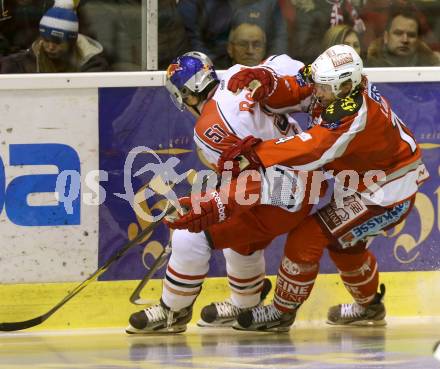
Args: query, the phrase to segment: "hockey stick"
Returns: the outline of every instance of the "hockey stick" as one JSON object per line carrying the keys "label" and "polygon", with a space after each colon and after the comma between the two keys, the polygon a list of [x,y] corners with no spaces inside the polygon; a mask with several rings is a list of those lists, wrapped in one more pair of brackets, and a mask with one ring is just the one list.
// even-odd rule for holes
{"label": "hockey stick", "polygon": [[[135,305],[145,305],[149,304],[153,302],[153,300],[146,299],[142,299],[140,295],[145,286],[149,281],[158,269],[162,267],[171,253],[171,244],[168,244],[162,251],[154,262],[150,268],[148,272],[144,277],[139,283],[131,295],[129,299],[130,302]],[[159,194],[164,195],[171,190],[171,186],[163,181],[160,177],[155,177],[149,184],[150,188],[152,188],[155,192]],[[202,187],[208,180],[206,177],[202,183]]]}
{"label": "hockey stick", "polygon": [[[174,206],[170,205],[161,218],[155,222],[150,224],[139,233],[135,238],[128,242],[119,250],[115,253],[99,268],[88,278],[79,284],[51,309],[44,314],[29,320],[16,322],[8,322],[0,323],[0,331],[16,331],[30,328],[39,325],[45,321],[93,281],[97,280],[114,262],[118,260],[130,249],[138,244],[144,237],[155,229],[162,221],[165,217],[172,214],[176,209]],[[159,193],[167,192],[163,189],[159,190],[159,185],[150,186]],[[160,262],[155,262],[152,267],[153,268],[156,264],[156,271],[160,265]],[[203,180],[202,184],[208,183],[209,176]],[[144,285],[149,281],[144,276],[145,281]],[[161,259],[162,253],[157,259]],[[151,278],[153,273],[149,273]]]}
{"label": "hockey stick", "polygon": [[[150,268],[148,272],[140,282],[133,292],[129,299],[130,302],[135,305],[147,305],[156,301],[148,299],[143,299],[139,296],[145,286],[150,280],[157,270],[161,268],[171,253],[172,249],[171,244],[168,244],[162,251],[153,264]],[[157,179],[150,181],[149,186],[157,193],[163,195],[170,190],[170,186],[162,181],[160,177],[155,178]],[[201,186],[207,185],[209,178],[212,176],[208,176],[203,179]],[[220,180],[217,178],[217,182]]]}
{"label": "hockey stick", "polygon": [[[148,272],[140,282],[131,295],[129,300],[132,304],[139,305],[147,305],[153,301],[147,300],[141,300],[140,294],[143,289],[158,269],[162,267],[168,257],[171,253],[171,246],[169,243],[162,251],[156,259],[153,264],[150,268]],[[171,186],[167,183],[165,183],[159,176],[150,181],[149,187],[154,190],[157,194],[164,195],[171,190]]]}
{"label": "hockey stick", "polygon": [[158,269],[160,269],[163,265],[171,253],[171,245],[167,245],[163,250],[150,268],[148,272],[138,285],[131,295],[129,299],[132,304],[139,305],[146,305],[152,303],[153,300],[145,299],[141,299],[140,294],[143,289]]}
{"label": "hockey stick", "polygon": [[135,238],[128,242],[118,251],[111,257],[98,269],[88,278],[78,285],[57,304],[54,307],[44,314],[29,320],[17,322],[10,322],[0,323],[0,331],[17,331],[37,326],[45,321],[81,291],[88,286],[91,282],[96,280],[100,276],[108,269],[111,264],[120,259],[123,255],[157,227],[167,215],[169,215],[176,210],[174,206],[170,206],[161,218],[155,222],[150,224],[138,234]]}
{"label": "hockey stick", "polygon": [[[129,299],[130,302],[135,305],[147,305],[155,302],[155,300],[146,299],[142,299],[140,295],[145,286],[150,280],[157,270],[163,266],[172,251],[171,244],[168,244],[159,255],[150,268],[148,272],[140,282],[131,295]],[[155,177],[148,185],[157,193],[163,195],[171,190],[170,184],[164,182],[160,177]],[[249,161],[243,156],[239,158],[240,162],[240,169],[243,170],[249,165]],[[254,80],[251,83],[254,92],[261,85],[260,81]],[[201,185],[202,187],[207,184],[211,175],[209,175],[203,179]],[[217,185],[221,179],[217,176]]]}

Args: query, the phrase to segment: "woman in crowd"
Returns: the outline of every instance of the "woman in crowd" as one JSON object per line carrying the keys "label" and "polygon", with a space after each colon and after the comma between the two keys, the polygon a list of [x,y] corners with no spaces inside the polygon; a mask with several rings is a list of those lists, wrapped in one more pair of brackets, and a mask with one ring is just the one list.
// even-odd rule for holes
{"label": "woman in crowd", "polygon": [[334,45],[345,44],[351,46],[358,54],[362,56],[363,52],[361,45],[360,39],[358,35],[353,28],[348,25],[344,24],[340,24],[331,27],[328,29],[323,38],[323,42],[322,49],[325,50]]}

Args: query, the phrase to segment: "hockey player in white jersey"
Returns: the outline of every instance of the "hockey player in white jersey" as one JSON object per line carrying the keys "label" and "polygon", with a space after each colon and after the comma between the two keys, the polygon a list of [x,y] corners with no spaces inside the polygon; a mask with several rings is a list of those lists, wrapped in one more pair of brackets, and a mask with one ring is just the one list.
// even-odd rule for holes
{"label": "hockey player in white jersey", "polygon": [[[195,220],[188,230],[175,230],[172,237],[172,253],[166,269],[161,299],[159,303],[131,315],[127,333],[183,332],[192,317],[192,306],[200,291],[209,268],[209,261],[213,249],[223,249],[226,262],[227,276],[232,296],[225,301],[212,303],[202,309],[199,325],[230,326],[240,312],[259,305],[270,290],[270,281],[265,278],[265,264],[263,250],[277,236],[288,232],[297,226],[310,212],[312,206],[305,202],[296,212],[290,212],[279,207],[263,205],[253,207],[252,212],[246,212],[201,232],[201,225]],[[229,69],[219,81],[209,57],[199,52],[190,52],[174,60],[167,69],[166,86],[173,100],[180,110],[188,109],[197,119],[194,131],[194,141],[210,163],[215,164],[223,150],[249,135],[263,140],[293,135],[300,132],[300,127],[294,120],[286,115],[269,111],[258,104],[246,90],[235,95],[227,90],[228,79],[243,67],[238,64]],[[281,75],[298,73],[303,64],[286,55],[269,57],[262,65]],[[289,111],[302,110],[298,107],[290,107]]]}

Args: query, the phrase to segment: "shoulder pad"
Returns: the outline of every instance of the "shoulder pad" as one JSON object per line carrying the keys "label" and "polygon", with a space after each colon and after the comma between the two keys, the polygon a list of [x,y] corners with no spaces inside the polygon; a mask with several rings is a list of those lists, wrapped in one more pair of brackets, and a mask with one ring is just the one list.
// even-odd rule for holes
{"label": "shoulder pad", "polygon": [[360,93],[356,93],[358,94],[350,95],[342,99],[337,100],[328,106],[322,114],[322,119],[326,122],[331,123],[339,121],[343,118],[355,114],[360,109],[363,103],[363,95]]}

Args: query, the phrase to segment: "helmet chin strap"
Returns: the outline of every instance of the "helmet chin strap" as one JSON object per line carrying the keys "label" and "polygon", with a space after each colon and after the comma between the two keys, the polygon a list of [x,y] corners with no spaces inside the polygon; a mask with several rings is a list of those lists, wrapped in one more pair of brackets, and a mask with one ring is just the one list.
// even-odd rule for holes
{"label": "helmet chin strap", "polygon": [[194,106],[186,105],[188,111],[197,119],[201,116],[201,114],[198,108],[198,106]]}
{"label": "helmet chin strap", "polygon": [[207,101],[211,99],[217,89],[218,85],[216,85],[208,94],[206,98],[207,99],[202,100],[200,96],[201,95],[195,95],[193,94],[192,96],[197,98],[197,102],[190,104],[188,102],[184,102],[187,108],[191,113],[194,117],[198,119],[201,115],[201,110],[202,112],[203,108]]}
{"label": "helmet chin strap", "polygon": [[198,119],[201,115],[201,112],[206,101],[200,101],[199,97],[198,100],[198,102],[194,104],[191,105],[187,103],[185,103],[186,106],[188,111],[196,118]]}

